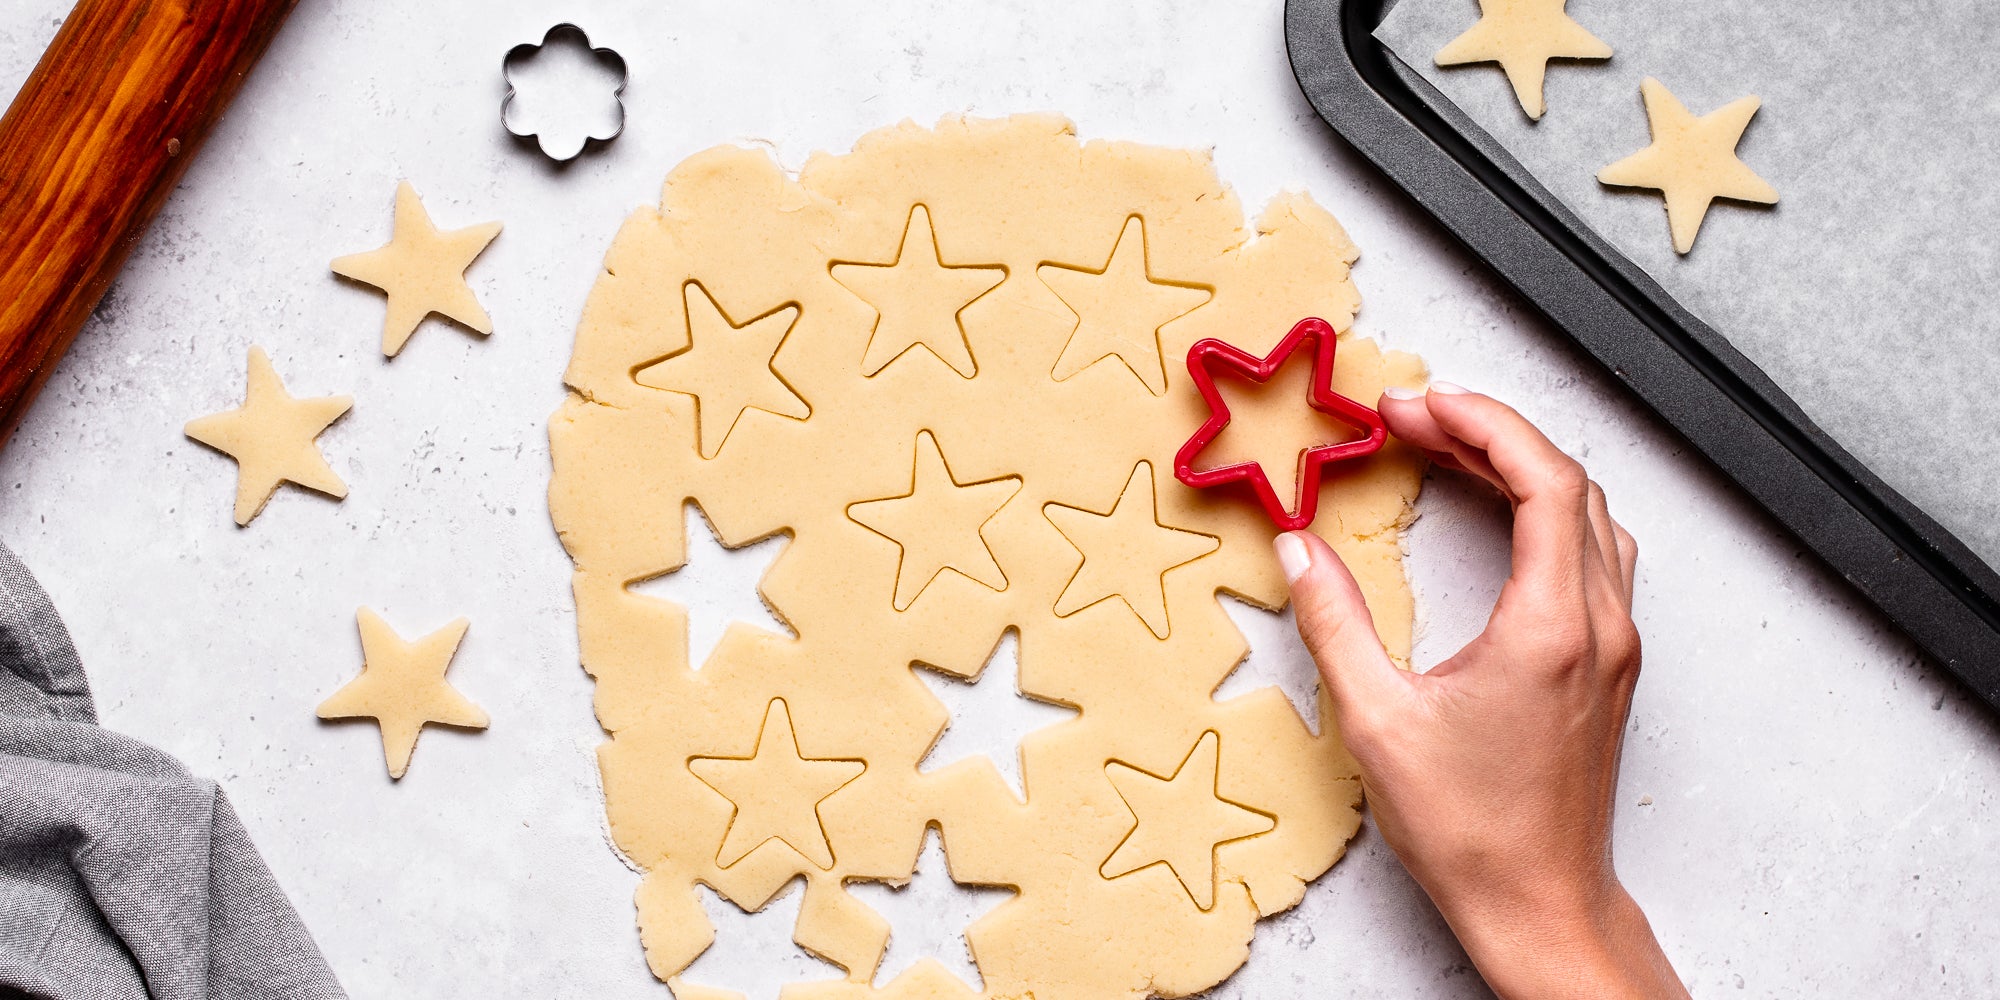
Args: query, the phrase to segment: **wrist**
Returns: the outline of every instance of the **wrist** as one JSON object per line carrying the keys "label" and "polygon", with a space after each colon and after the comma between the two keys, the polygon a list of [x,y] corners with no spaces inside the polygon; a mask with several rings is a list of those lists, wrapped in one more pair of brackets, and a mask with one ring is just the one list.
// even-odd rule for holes
{"label": "wrist", "polygon": [[1564,898],[1495,907],[1457,907],[1444,915],[1491,989],[1503,1000],[1624,997],[1679,998],[1687,996],[1656,941],[1644,913],[1616,880],[1596,890]]}

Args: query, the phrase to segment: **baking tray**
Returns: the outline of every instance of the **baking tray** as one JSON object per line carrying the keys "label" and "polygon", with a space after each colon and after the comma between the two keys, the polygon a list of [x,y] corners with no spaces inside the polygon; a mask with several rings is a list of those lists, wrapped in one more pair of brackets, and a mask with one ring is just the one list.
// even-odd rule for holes
{"label": "baking tray", "polygon": [[1405,65],[1374,34],[1395,0],[1287,0],[1285,23],[1287,47],[1298,82],[1320,116],[1559,329],[1627,387],[1941,664],[1990,705],[2000,709],[2000,575],[1937,521],[1899,494],[1821,428],[1759,368],[1581,220],[1453,103]]}

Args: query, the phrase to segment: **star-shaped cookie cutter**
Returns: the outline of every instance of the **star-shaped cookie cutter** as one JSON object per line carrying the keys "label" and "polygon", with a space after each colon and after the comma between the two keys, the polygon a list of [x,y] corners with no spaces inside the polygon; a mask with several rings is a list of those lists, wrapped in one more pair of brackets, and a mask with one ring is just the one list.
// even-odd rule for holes
{"label": "star-shaped cookie cutter", "polygon": [[[507,89],[501,105],[500,115],[503,128],[517,139],[533,142],[544,155],[559,163],[566,163],[594,146],[608,143],[622,134],[625,117],[622,93],[630,79],[624,59],[615,50],[605,47],[592,47],[586,33],[576,24],[564,21],[549,28],[540,43],[520,43],[509,49],[502,61],[502,73]],[[513,67],[520,60],[532,57],[562,34],[572,33],[590,55],[602,64],[615,70],[618,80],[610,96],[618,106],[618,123],[607,135],[588,134],[575,151],[566,156],[551,153],[538,131],[518,131],[509,120],[508,111],[517,94],[512,77]]]}
{"label": "star-shaped cookie cutter", "polygon": [[[1380,449],[1387,439],[1386,427],[1377,411],[1337,393],[1331,388],[1337,337],[1332,325],[1315,316],[1300,320],[1266,357],[1259,358],[1213,337],[1197,342],[1188,350],[1187,365],[1194,384],[1209,409],[1209,417],[1175,454],[1176,479],[1191,488],[1208,488],[1239,481],[1248,483],[1263,509],[1281,531],[1305,529],[1315,518],[1323,469],[1329,463],[1366,456]],[[1287,511],[1260,464],[1254,461],[1199,471],[1193,467],[1194,458],[1218,436],[1232,417],[1215,383],[1216,369],[1227,368],[1256,383],[1268,382],[1285,362],[1310,342],[1313,364],[1307,402],[1312,408],[1363,431],[1364,438],[1302,450],[1298,475],[1299,493],[1297,511]]]}

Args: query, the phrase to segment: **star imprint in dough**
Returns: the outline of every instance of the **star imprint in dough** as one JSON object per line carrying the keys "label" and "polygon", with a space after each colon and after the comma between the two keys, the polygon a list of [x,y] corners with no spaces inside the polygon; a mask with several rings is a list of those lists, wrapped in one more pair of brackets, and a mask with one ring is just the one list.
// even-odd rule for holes
{"label": "star imprint in dough", "polygon": [[1106,775],[1134,816],[1134,825],[1099,870],[1106,879],[1114,879],[1157,864],[1166,864],[1201,911],[1213,907],[1216,888],[1216,855],[1221,845],[1266,833],[1277,826],[1274,816],[1222,797],[1219,788],[1219,736],[1213,731],[1205,732],[1173,774],[1165,778],[1115,760],[1106,765]]}
{"label": "star imprint in dough", "polygon": [[1143,461],[1136,465],[1112,510],[1103,513],[1056,503],[1045,504],[1044,515],[1084,558],[1056,601],[1053,613],[1062,618],[1113,597],[1121,599],[1157,637],[1165,639],[1170,629],[1164,590],[1166,573],[1218,549],[1220,542],[1215,536],[1168,526],[1158,521],[1156,496],[1151,464]]}
{"label": "star imprint in dough", "polygon": [[501,222],[489,222],[451,231],[438,231],[407,180],[399,182],[395,200],[392,241],[377,250],[335,258],[331,266],[334,273],[382,289],[388,296],[382,343],[384,356],[396,356],[425,316],[436,312],[484,336],[492,331],[492,321],[465,281],[464,272],[501,230]]}
{"label": "star imprint in dough", "polygon": [[352,407],[351,396],[335,396],[298,399],[288,394],[263,349],[254,345],[249,348],[245,397],[242,407],[194,419],[183,427],[187,437],[231,456],[238,462],[238,484],[234,510],[235,523],[244,525],[257,516],[282,483],[288,481],[340,499],[346,496],[347,486],[325,461],[315,441],[318,434]]}
{"label": "star imprint in dough", "polygon": [[1079,319],[1050,372],[1054,381],[1064,381],[1099,362],[1116,358],[1155,396],[1165,394],[1166,376],[1159,331],[1163,326],[1205,304],[1214,293],[1205,286],[1164,280],[1152,276],[1142,217],[1129,216],[1106,263],[1100,270],[1052,263],[1038,267],[1038,276]]}
{"label": "star imprint in dough", "polygon": [[1652,139],[1651,145],[1600,170],[1597,180],[1608,185],[1657,189],[1662,192],[1676,252],[1689,253],[1712,201],[1719,198],[1773,205],[1780,199],[1777,191],[1738,158],[1734,149],[1761,103],[1755,95],[1740,98],[1698,119],[1658,80],[1648,77],[1640,84]]}
{"label": "star imprint in dough", "polygon": [[785,304],[739,324],[733,321],[700,283],[688,281],[683,289],[689,344],[681,350],[637,369],[633,377],[641,385],[694,397],[700,457],[714,459],[738,423],[752,410],[803,421],[810,415],[810,407],[775,369],[775,357],[801,313],[797,304]]}
{"label": "star imprint in dough", "polygon": [[862,373],[872,377],[915,347],[921,347],[965,378],[973,378],[977,371],[961,317],[964,310],[1006,279],[1005,266],[945,264],[933,230],[928,208],[920,203],[912,208],[895,258],[887,263],[837,262],[830,265],[831,276],[876,310],[878,317],[864,352]]}
{"label": "star imprint in dough", "polygon": [[474,729],[485,729],[489,722],[487,714],[462,696],[445,680],[445,674],[470,623],[462,617],[412,643],[401,638],[377,613],[363,606],[356,613],[364,654],[363,672],[320,704],[316,712],[321,719],[374,718],[378,723],[386,763],[391,777],[399,780],[406,771],[422,728],[429,723]]}
{"label": "star imprint in dough", "polygon": [[1482,20],[1441,48],[1433,58],[1439,67],[1485,62],[1498,62],[1510,81],[1520,106],[1529,118],[1537,121],[1544,113],[1544,78],[1549,59],[1608,59],[1614,51],[1566,14],[1566,0],[1479,0]]}
{"label": "star imprint in dough", "polygon": [[771,840],[783,843],[822,870],[830,869],[834,859],[818,813],[819,804],[865,772],[864,760],[808,758],[801,754],[786,703],[781,699],[770,701],[752,756],[745,758],[714,756],[694,757],[687,762],[691,773],[731,803],[734,809],[717,858],[718,867],[728,868]]}
{"label": "star imprint in dough", "polygon": [[949,569],[998,592],[1006,589],[1007,581],[980,531],[1022,487],[1018,475],[961,484],[951,473],[932,432],[922,430],[917,437],[910,492],[893,497],[854,503],[847,508],[848,518],[897,544],[901,552],[893,599],[895,610],[905,611],[938,575]]}

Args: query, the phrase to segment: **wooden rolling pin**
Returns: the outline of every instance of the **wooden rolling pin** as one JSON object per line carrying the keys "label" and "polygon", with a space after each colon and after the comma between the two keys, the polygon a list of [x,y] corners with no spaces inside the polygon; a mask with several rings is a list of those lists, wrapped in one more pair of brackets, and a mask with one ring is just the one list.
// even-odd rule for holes
{"label": "wooden rolling pin", "polygon": [[0,444],[4,444],[189,163],[201,140],[235,93],[297,0],[79,0],[0,122]]}

